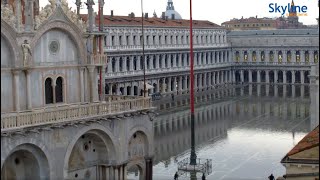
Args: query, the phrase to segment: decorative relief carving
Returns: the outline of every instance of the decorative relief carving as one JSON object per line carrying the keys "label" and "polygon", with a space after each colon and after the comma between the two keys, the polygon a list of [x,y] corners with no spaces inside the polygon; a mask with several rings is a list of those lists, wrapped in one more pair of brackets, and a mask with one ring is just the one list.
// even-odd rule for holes
{"label": "decorative relief carving", "polygon": [[16,29],[15,25],[17,20],[13,10],[12,6],[8,4],[1,4],[1,18],[11,26],[15,29]]}
{"label": "decorative relief carving", "polygon": [[72,11],[68,4],[67,0],[58,0],[58,4],[56,1],[57,0],[49,0],[50,4],[46,5],[45,7],[41,9],[40,13],[35,18],[35,29],[38,29],[40,25],[50,17],[55,11],[58,6],[61,7],[64,13],[69,19],[72,22],[76,25],[84,32],[86,31],[86,27],[87,27],[86,23],[80,18],[78,16],[76,12],[76,10]]}

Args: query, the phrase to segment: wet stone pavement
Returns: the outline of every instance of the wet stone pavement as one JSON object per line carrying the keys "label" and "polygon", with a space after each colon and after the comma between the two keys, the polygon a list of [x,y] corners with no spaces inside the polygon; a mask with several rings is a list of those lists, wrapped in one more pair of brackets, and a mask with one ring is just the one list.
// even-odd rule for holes
{"label": "wet stone pavement", "polygon": [[[233,88],[217,92],[198,92],[196,95],[197,102],[195,112],[196,153],[198,158],[212,159],[212,173],[207,176],[207,180],[251,180],[266,179],[272,173],[277,177],[282,176],[285,172],[285,168],[281,165],[280,161],[289,150],[296,144],[310,131],[314,128],[314,123],[310,122],[310,99],[308,86],[303,87],[303,95],[299,91],[302,87],[284,87],[292,92],[277,93],[272,91],[276,89],[283,92],[283,86],[279,87],[271,87],[261,86],[259,90],[254,87]],[[155,155],[153,173],[154,180],[171,180],[178,169],[178,163],[184,159],[190,157],[190,132],[191,130],[189,113],[188,96],[177,96],[174,102],[169,98],[158,101],[154,103],[159,109],[157,118],[154,121],[154,131]],[[134,173],[128,175],[128,179],[139,179]],[[186,175],[181,173],[179,180],[191,178]],[[270,92],[262,93],[267,91],[267,87]],[[199,174],[198,179],[202,176]]]}

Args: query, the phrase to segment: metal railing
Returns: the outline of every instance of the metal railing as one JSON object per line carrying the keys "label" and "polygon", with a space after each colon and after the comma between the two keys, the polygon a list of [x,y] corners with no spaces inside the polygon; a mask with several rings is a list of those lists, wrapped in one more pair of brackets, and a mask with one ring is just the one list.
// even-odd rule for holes
{"label": "metal railing", "polygon": [[27,127],[65,122],[73,121],[81,119],[104,116],[106,115],[117,114],[134,111],[145,110],[150,109],[152,106],[150,98],[138,97],[131,97],[125,98],[113,96],[105,96],[106,100],[105,102],[91,103],[83,105],[66,106],[62,107],[56,107],[48,109],[42,109],[29,112],[6,113],[1,115],[1,131],[8,130],[12,130]]}

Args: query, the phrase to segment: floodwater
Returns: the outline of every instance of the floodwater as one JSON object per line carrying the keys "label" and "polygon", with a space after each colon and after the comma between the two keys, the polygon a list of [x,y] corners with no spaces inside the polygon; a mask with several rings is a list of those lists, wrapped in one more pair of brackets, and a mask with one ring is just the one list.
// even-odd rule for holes
{"label": "floodwater", "polygon": [[[195,119],[195,138],[197,159],[212,160],[212,169],[208,170],[206,179],[211,180],[240,180],[267,179],[272,172],[276,178],[285,174],[285,169],[280,162],[287,152],[291,149],[310,131],[317,125],[310,118],[310,99],[308,86],[300,86],[282,85],[278,86],[256,85],[252,85],[244,87],[230,88],[212,91],[205,91],[197,92],[196,96]],[[189,104],[188,95],[183,96],[176,96],[174,101],[170,98],[164,98],[154,103],[158,110],[159,114],[154,121],[154,139],[155,151],[153,173],[153,179],[158,180],[172,180],[177,170],[179,174],[179,180],[186,179],[190,179],[189,174],[182,171],[178,171],[178,164],[185,159],[190,157],[190,139],[191,133]],[[133,173],[128,179],[136,179]],[[200,179],[202,174],[198,174],[198,179]]]}

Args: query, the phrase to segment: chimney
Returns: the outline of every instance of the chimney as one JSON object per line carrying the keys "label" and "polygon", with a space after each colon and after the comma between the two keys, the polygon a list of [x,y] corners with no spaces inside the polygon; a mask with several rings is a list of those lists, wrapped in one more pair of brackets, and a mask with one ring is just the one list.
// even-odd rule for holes
{"label": "chimney", "polygon": [[165,16],[165,20],[167,21],[168,20],[168,16]]}
{"label": "chimney", "polygon": [[162,17],[161,15],[162,20],[165,20],[165,12],[162,12]]}
{"label": "chimney", "polygon": [[171,14],[171,19],[174,20],[175,20],[175,14]]}
{"label": "chimney", "polygon": [[111,17],[113,17],[114,13],[113,14],[113,10],[111,10]]}
{"label": "chimney", "polygon": [[256,14],[256,18],[257,20],[257,16]]}
{"label": "chimney", "polygon": [[145,13],[145,19],[148,19],[148,13]]}

